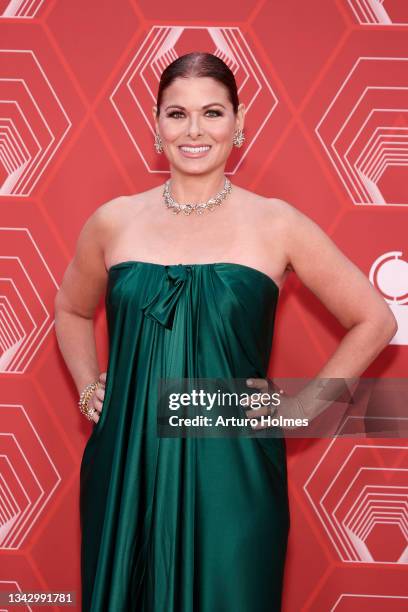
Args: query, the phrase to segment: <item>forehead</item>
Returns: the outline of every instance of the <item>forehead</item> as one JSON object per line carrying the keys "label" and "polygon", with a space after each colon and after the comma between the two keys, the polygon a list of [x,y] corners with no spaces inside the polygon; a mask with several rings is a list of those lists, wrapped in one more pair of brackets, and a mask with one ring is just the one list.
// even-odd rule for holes
{"label": "forehead", "polygon": [[218,81],[210,77],[189,77],[187,78],[177,78],[167,87],[163,93],[163,101],[167,103],[179,103],[185,106],[189,104],[198,104],[201,106],[207,103],[211,103],[219,101],[225,103],[228,97],[226,87]]}

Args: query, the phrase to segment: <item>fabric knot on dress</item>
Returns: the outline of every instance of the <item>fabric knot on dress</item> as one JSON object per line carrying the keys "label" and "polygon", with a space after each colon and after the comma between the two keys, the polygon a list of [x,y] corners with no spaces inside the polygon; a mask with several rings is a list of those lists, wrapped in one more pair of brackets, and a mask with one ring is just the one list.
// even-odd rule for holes
{"label": "fabric knot on dress", "polygon": [[191,267],[183,264],[165,265],[165,273],[161,286],[158,291],[151,300],[144,304],[141,309],[145,316],[156,321],[168,329],[172,329],[175,314],[178,301],[180,297],[186,281],[189,277],[191,273]]}

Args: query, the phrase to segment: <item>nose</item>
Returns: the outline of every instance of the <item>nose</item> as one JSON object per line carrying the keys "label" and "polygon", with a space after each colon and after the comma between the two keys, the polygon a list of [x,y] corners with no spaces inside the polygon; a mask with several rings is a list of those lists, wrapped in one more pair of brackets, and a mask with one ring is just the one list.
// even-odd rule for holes
{"label": "nose", "polygon": [[199,117],[195,117],[192,115],[190,119],[189,124],[188,135],[193,137],[196,136],[200,135],[202,132],[202,130],[200,122]]}

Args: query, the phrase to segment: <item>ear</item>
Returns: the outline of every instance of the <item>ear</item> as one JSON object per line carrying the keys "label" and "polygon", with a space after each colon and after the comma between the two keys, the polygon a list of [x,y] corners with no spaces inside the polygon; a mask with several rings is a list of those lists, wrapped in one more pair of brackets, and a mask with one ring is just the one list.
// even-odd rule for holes
{"label": "ear", "polygon": [[236,129],[243,129],[244,127],[245,119],[245,111],[246,111],[244,103],[240,103],[237,110],[236,125]]}

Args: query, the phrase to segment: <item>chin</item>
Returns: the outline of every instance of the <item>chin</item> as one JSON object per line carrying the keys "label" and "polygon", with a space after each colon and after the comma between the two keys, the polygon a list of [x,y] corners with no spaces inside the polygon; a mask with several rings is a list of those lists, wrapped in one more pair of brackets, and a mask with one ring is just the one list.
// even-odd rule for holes
{"label": "chin", "polygon": [[180,162],[171,164],[174,169],[181,172],[188,174],[198,174],[207,173],[211,171],[216,169],[217,166],[213,164],[197,163],[201,160],[197,160],[195,164],[190,162],[180,164]]}

